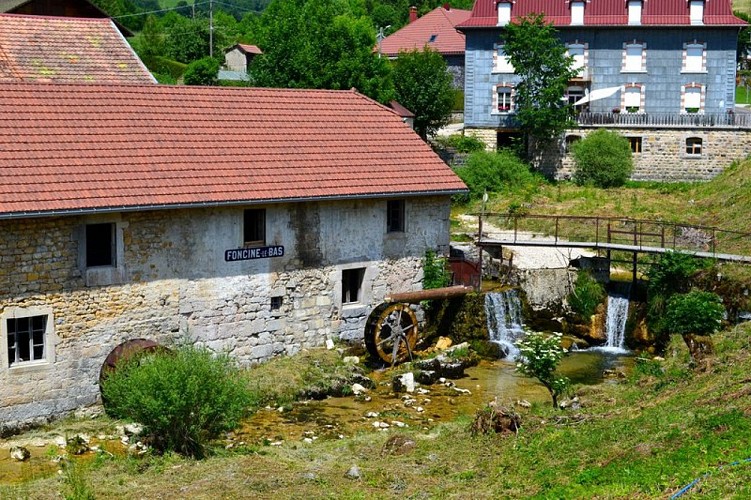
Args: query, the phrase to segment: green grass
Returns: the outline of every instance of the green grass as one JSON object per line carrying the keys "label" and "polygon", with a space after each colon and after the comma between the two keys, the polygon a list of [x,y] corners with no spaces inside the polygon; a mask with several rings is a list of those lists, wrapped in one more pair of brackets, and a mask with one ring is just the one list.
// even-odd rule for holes
{"label": "green grass", "polygon": [[751,87],[747,88],[744,86],[737,86],[735,93],[735,100],[736,104],[751,104]]}
{"label": "green grass", "polygon": [[733,11],[738,11],[746,13],[751,15],[751,0],[732,0],[732,7]]}
{"label": "green grass", "polygon": [[[751,463],[728,465],[751,457],[751,393],[747,379],[751,368],[750,342],[751,326],[745,325],[716,336],[717,356],[697,370],[689,369],[687,349],[680,338],[673,339],[666,360],[637,371],[625,382],[579,388],[581,411],[556,411],[543,404],[522,412],[522,428],[518,435],[473,437],[468,429],[473,416],[464,415],[429,431],[414,428],[385,432],[368,432],[342,440],[320,440],[306,446],[294,441],[248,454],[224,453],[199,462],[170,455],[165,457],[119,458],[79,465],[75,483],[97,498],[159,498],[176,494],[188,498],[475,498],[665,498],[697,478],[703,478],[690,494],[720,498],[747,498],[751,492]],[[33,498],[54,498],[71,489],[71,479],[46,478],[12,489],[0,487],[0,497],[24,495],[28,491]],[[383,452],[386,441],[397,432],[416,441],[416,448],[411,452],[395,456]],[[358,480],[346,479],[345,472],[355,463],[363,476]]]}

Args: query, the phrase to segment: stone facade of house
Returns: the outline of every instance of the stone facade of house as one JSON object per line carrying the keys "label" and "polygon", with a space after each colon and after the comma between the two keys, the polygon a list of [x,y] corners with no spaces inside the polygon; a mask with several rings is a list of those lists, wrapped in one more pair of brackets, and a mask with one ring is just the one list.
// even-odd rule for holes
{"label": "stone facade of house", "polygon": [[[360,340],[368,314],[388,293],[421,289],[422,259],[427,248],[448,253],[450,197],[428,196],[404,199],[404,231],[388,232],[386,220],[387,199],[372,199],[269,204],[271,205],[128,212],[80,216],[27,218],[0,221],[4,236],[0,243],[0,417],[0,432],[44,420],[99,401],[98,377],[104,359],[119,343],[142,337],[162,343],[196,342],[218,352],[228,352],[244,366],[325,343],[326,339]],[[267,258],[232,261],[228,250],[243,248],[243,213],[246,208],[265,209],[266,245],[274,249]],[[86,224],[108,224],[114,228],[115,266],[87,269],[82,263]],[[41,359],[14,364],[9,329],[14,320],[36,322],[34,329],[40,331]],[[359,277],[359,289],[344,300],[348,272]]]}

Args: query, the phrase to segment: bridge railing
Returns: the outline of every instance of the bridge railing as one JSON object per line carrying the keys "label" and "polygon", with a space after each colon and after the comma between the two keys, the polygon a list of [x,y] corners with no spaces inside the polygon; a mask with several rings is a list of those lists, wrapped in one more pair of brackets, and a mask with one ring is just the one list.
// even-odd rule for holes
{"label": "bridge railing", "polygon": [[480,242],[489,240],[549,242],[555,244],[570,241],[604,244],[672,249],[676,251],[699,252],[707,252],[715,254],[728,254],[751,255],[751,233],[722,229],[709,226],[675,223],[665,221],[610,217],[551,215],[533,215],[487,213],[478,214],[482,233],[479,238]]}

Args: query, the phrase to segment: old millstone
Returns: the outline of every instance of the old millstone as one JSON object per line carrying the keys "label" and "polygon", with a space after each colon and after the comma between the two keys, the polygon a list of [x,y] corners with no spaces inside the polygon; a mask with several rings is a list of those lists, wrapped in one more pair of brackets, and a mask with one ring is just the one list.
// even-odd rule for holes
{"label": "old millstone", "polygon": [[27,461],[31,455],[28,449],[22,446],[13,446],[10,450],[10,457],[14,460],[22,462]]}

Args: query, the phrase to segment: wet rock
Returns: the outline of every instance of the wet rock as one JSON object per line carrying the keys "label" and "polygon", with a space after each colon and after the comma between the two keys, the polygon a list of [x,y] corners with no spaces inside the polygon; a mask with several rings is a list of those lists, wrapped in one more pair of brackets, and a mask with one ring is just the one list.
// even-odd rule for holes
{"label": "wet rock", "polygon": [[415,373],[415,379],[418,383],[426,385],[432,385],[438,380],[439,376],[438,372],[431,370],[420,370]]}
{"label": "wet rock", "polygon": [[22,446],[14,446],[10,448],[10,456],[12,460],[23,462],[29,460],[31,455],[28,449]]}
{"label": "wet rock", "polygon": [[346,478],[358,480],[361,479],[361,472],[358,466],[356,465],[352,465],[349,470],[344,474]]}
{"label": "wet rock", "polygon": [[394,377],[392,385],[394,392],[408,392],[410,393],[415,391],[415,380],[413,372],[409,372],[404,374]]}
{"label": "wet rock", "polygon": [[412,439],[406,436],[396,434],[390,437],[381,449],[382,455],[403,455],[412,452],[416,447],[416,442]]}
{"label": "wet rock", "polygon": [[465,368],[476,364],[476,360],[472,364],[462,361],[452,360],[444,356],[441,356],[427,360],[418,361],[414,364],[417,369],[423,372],[434,372],[420,376],[432,379],[432,383],[441,378],[457,379],[463,377]]}

